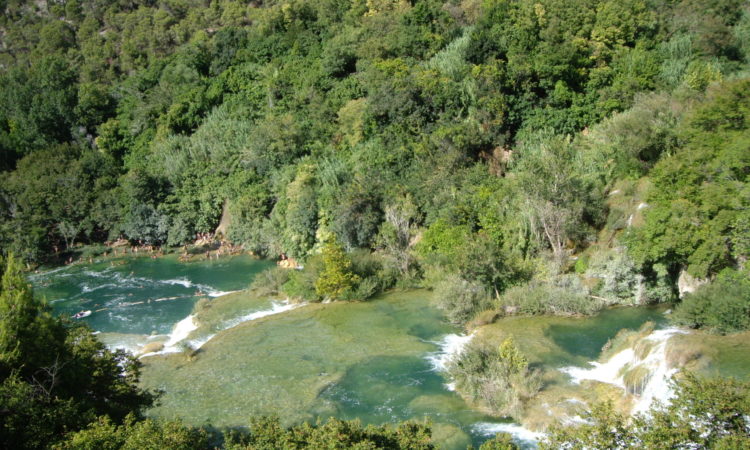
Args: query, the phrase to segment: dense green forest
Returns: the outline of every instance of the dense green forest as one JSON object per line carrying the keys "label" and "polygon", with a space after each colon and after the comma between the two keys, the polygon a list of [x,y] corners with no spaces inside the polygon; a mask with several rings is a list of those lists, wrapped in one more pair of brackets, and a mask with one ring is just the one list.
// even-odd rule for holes
{"label": "dense green forest", "polygon": [[[748,251],[748,68],[750,21],[747,4],[739,0],[567,1],[424,1],[354,0],[241,2],[174,2],[3,2],[0,71],[0,247],[32,264],[65,259],[76,246],[124,238],[132,242],[173,247],[194,241],[196,234],[214,232],[224,212],[230,223],[224,238],[264,257],[286,255],[305,262],[304,274],[269,274],[265,289],[311,300],[327,297],[362,299],[395,285],[419,284],[434,288],[450,319],[459,323],[508,311],[567,314],[592,312],[608,304],[674,300],[677,278],[683,270],[700,280],[718,275],[743,278]],[[697,296],[680,319],[686,324],[724,329],[700,304],[722,285]],[[747,287],[740,288],[724,315],[747,310]]]}
{"label": "dense green forest", "polygon": [[[255,291],[313,301],[328,299],[363,300],[389,288],[419,285],[431,289],[450,322],[473,325],[491,322],[506,314],[589,314],[609,305],[678,301],[680,278],[695,284],[671,317],[679,324],[726,334],[750,328],[750,149],[750,6],[743,0],[278,0],[245,2],[229,0],[67,0],[45,1],[0,0],[0,254],[9,258],[2,295],[21,295],[39,311],[2,327],[3,403],[24,394],[52,402],[37,369],[56,367],[49,360],[23,364],[13,359],[36,351],[12,347],[15,334],[38,328],[75,361],[64,368],[136,363],[122,355],[105,353],[84,331],[54,321],[21,287],[18,269],[75,258],[82,246],[124,239],[136,244],[172,247],[194,242],[197,234],[213,233],[223,216],[230,224],[222,238],[264,257],[290,256],[304,265],[303,271],[270,270],[254,282]],[[28,441],[79,428],[105,413],[115,422],[102,421],[74,439],[93,439],[108,432],[122,441],[149,431],[170,434],[171,426],[138,422],[135,413],[152,400],[148,394],[101,380],[125,399],[104,402],[64,390],[54,408],[31,406],[28,413],[63,420],[45,431],[26,430]],[[396,431],[357,429],[381,439],[401,439]],[[136,364],[128,373],[137,379]]]}

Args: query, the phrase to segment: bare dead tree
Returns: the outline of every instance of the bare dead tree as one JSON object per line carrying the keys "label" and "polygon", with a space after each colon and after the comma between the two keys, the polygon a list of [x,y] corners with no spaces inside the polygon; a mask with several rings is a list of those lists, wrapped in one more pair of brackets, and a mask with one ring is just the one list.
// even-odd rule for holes
{"label": "bare dead tree", "polygon": [[59,381],[60,372],[67,362],[60,362],[59,355],[57,355],[53,364],[49,366],[40,368],[32,377],[33,383],[38,392],[40,392],[48,400],[52,397],[52,393],[55,387],[58,385]]}

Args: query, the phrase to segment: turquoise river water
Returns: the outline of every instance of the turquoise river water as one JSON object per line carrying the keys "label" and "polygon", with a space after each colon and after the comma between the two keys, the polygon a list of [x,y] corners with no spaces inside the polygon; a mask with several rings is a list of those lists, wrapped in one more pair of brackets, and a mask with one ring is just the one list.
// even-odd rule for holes
{"label": "turquoise river water", "polygon": [[[244,426],[256,414],[278,414],[284,423],[339,417],[377,424],[414,418],[431,420],[436,441],[448,449],[477,445],[497,431],[509,431],[528,445],[533,434],[513,423],[475,410],[453,391],[441,370],[447,358],[466,337],[462,330],[445,322],[426,291],[395,292],[369,302],[291,305],[280,299],[256,299],[243,291],[257,274],[273,264],[269,262],[242,256],[214,261],[182,263],[171,257],[112,259],[85,265],[75,265],[31,275],[37,293],[46,297],[57,314],[70,315],[83,310],[93,311],[85,320],[109,346],[129,348],[136,354],[145,343],[159,342],[159,348],[144,357],[143,386],[165,390],[159,406],[150,412],[154,416],[177,417],[195,425]],[[591,319],[545,318],[501,321],[486,330],[488,334],[512,332],[534,366],[553,368],[585,364],[598,357],[603,346],[623,328],[636,329],[648,320],[663,324],[663,309],[633,308],[606,311]],[[568,383],[563,377],[548,377],[547,385]]]}

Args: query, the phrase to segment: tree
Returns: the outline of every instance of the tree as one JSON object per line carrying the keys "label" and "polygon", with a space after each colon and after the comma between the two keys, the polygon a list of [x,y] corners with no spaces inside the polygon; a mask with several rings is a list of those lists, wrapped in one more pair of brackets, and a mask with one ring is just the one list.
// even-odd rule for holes
{"label": "tree", "polygon": [[83,325],[75,325],[51,316],[45,302],[36,298],[23,275],[21,262],[11,254],[4,264],[0,294],[0,412],[0,442],[13,443],[19,448],[46,448],[63,438],[63,433],[80,429],[100,415],[107,415],[118,424],[129,414],[139,416],[144,408],[153,405],[154,395],[137,387],[141,366],[138,360],[123,351],[111,352]]}
{"label": "tree", "polygon": [[332,418],[326,422],[313,425],[306,423],[286,429],[282,427],[277,417],[258,417],[251,422],[248,433],[236,432],[229,434],[226,444],[227,450],[237,450],[250,449],[269,450],[281,448],[294,449],[360,449],[431,450],[436,448],[431,441],[429,425],[412,422],[402,422],[394,426],[389,424],[378,426],[371,425],[364,427],[357,421],[344,421]]}
{"label": "tree", "polygon": [[410,196],[406,196],[385,208],[385,221],[381,224],[379,233],[376,241],[378,247],[391,257],[402,276],[408,276],[414,262],[414,258],[411,252],[414,237],[416,233],[416,225],[419,215],[418,209]]}
{"label": "tree", "polygon": [[543,133],[522,147],[520,158],[514,168],[517,185],[522,196],[523,213],[538,236],[547,242],[553,253],[554,261],[561,266],[567,257],[566,246],[569,239],[581,238],[584,234],[587,209],[594,210],[599,200],[598,194],[585,175],[585,168],[579,166],[579,154],[568,138],[560,136],[547,136]]}
{"label": "tree", "polygon": [[23,275],[22,261],[10,254],[2,268],[2,284],[0,288],[0,379],[6,379],[14,373],[27,378],[33,377],[36,370],[50,362],[48,355],[61,351],[61,343],[64,339],[64,332],[60,325],[53,320],[48,306],[42,301],[34,297],[31,287]]}
{"label": "tree", "polygon": [[545,449],[572,448],[697,448],[735,449],[746,448],[750,441],[750,383],[730,379],[714,378],[701,378],[687,371],[674,381],[675,396],[668,405],[655,404],[646,415],[638,415],[629,421],[627,417],[614,411],[612,403],[597,404],[585,416],[587,423],[574,427],[568,426],[557,426],[551,429],[546,440],[541,447]]}
{"label": "tree", "polygon": [[149,419],[138,421],[134,415],[128,415],[123,424],[119,426],[106,416],[101,416],[84,429],[71,434],[66,440],[56,447],[61,450],[88,449],[112,449],[133,450],[151,448],[166,448],[178,450],[199,450],[212,448],[208,443],[208,433],[203,429],[191,428],[177,421],[160,421]]}
{"label": "tree", "polygon": [[636,262],[647,267],[662,263],[674,272],[684,267],[695,277],[706,278],[747,259],[742,233],[737,233],[744,225],[750,203],[750,153],[746,152],[750,141],[747,131],[750,127],[750,80],[737,80],[716,86],[709,94],[707,101],[700,105],[687,120],[682,136],[685,145],[673,154],[660,160],[649,173],[654,187],[649,190],[647,199],[648,207],[644,212],[645,224],[631,230],[626,240],[631,254]]}
{"label": "tree", "polygon": [[359,276],[351,271],[352,262],[341,245],[334,241],[325,244],[322,250],[323,264],[323,269],[315,283],[315,289],[317,294],[324,297],[332,299],[339,299],[352,290],[359,281]]}

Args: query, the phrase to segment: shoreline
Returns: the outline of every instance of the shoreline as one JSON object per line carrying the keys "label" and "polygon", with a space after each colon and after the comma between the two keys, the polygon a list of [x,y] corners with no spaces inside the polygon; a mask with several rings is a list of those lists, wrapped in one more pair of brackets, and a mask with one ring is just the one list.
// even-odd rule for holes
{"label": "shoreline", "polygon": [[82,264],[92,264],[124,258],[147,258],[156,259],[177,256],[179,262],[188,263],[223,259],[229,257],[245,255],[253,257],[260,260],[264,258],[239,246],[219,241],[205,242],[195,241],[199,243],[188,244],[178,247],[164,247],[142,245],[138,246],[122,245],[89,244],[75,248],[64,255],[73,255],[66,260],[61,253],[56,259],[51,260],[52,264],[42,264],[33,268],[27,267],[27,274],[32,275],[41,275],[48,272]]}

